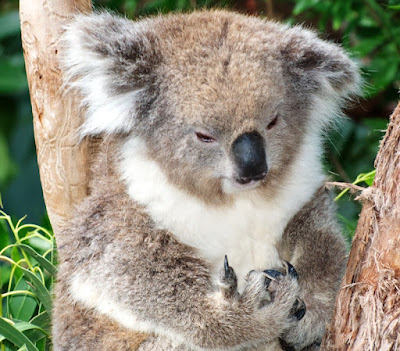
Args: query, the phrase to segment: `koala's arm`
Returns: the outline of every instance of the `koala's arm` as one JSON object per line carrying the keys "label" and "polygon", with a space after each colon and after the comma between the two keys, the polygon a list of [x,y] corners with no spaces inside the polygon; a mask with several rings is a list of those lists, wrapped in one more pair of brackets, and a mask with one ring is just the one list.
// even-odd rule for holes
{"label": "koala's arm", "polygon": [[335,218],[336,217],[333,202],[326,190],[320,189],[313,198],[291,221],[286,228],[280,247],[281,258],[291,262],[298,272],[300,288],[300,298],[306,303],[307,311],[303,319],[283,337],[285,343],[296,350],[319,345],[327,325],[331,319],[336,296],[343,276],[347,257],[346,245],[340,231],[340,227]]}
{"label": "koala's arm", "polygon": [[[250,273],[244,292],[240,295],[236,292],[230,295],[231,288],[229,280],[222,279],[214,284],[207,264],[193,250],[177,241],[167,232],[155,229],[149,216],[138,209],[126,210],[133,206],[125,194],[117,194],[110,198],[103,194],[97,203],[91,198],[78,211],[82,217],[75,227],[68,230],[69,236],[74,235],[68,243],[60,247],[61,268],[63,276],[69,276],[69,291],[74,301],[109,317],[129,329],[153,333],[199,348],[210,349],[238,349],[247,346],[251,347],[275,340],[290,324],[291,311],[298,295],[298,284],[296,280],[282,278],[279,282],[271,281],[261,272]],[[268,301],[272,289],[274,297],[273,301]],[[221,262],[222,273],[225,263]]]}

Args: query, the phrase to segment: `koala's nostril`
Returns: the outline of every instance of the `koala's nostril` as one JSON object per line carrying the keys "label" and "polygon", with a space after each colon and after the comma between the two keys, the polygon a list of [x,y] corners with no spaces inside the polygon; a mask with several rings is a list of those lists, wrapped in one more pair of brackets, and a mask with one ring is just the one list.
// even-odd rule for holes
{"label": "koala's nostril", "polygon": [[260,174],[253,177],[252,179],[255,180],[260,180],[264,179],[267,174],[267,171],[265,171],[261,173]]}
{"label": "koala's nostril", "polygon": [[237,181],[238,183],[242,184],[246,184],[250,183],[252,179],[247,177],[240,177],[242,178],[238,178]]}

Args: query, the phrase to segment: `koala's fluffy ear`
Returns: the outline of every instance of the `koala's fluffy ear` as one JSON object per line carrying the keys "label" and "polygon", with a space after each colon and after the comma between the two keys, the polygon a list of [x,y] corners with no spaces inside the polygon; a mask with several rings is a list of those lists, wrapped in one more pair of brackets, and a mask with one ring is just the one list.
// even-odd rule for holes
{"label": "koala's fluffy ear", "polygon": [[154,84],[155,76],[154,72],[160,60],[157,50],[157,38],[152,34],[147,21],[137,23],[105,13],[98,13],[89,15],[78,14],[70,24],[66,26],[63,38],[63,51],[61,65],[66,85],[77,88],[83,97],[83,105],[87,108],[86,120],[81,129],[81,136],[94,135],[102,133],[129,132],[133,126],[136,116],[140,113],[146,112],[154,98]]}
{"label": "koala's fluffy ear", "polygon": [[[282,42],[281,51],[285,72],[290,75],[295,89],[300,89],[311,94],[315,97],[315,104],[325,104],[328,110],[332,108],[338,110],[343,104],[347,100],[360,94],[361,81],[359,68],[348,56],[340,46],[319,39],[314,32],[299,27],[295,27],[288,30],[286,37]],[[330,113],[331,117],[335,113]]]}

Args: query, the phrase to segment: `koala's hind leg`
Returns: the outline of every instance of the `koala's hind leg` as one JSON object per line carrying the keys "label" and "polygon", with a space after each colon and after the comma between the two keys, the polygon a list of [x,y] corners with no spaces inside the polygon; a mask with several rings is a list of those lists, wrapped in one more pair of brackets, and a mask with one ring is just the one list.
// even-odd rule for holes
{"label": "koala's hind leg", "polygon": [[63,291],[61,281],[56,288],[56,295],[57,297],[53,313],[53,339],[54,351],[136,351],[140,347],[141,343],[147,339],[150,335],[127,330],[105,316],[97,314],[92,310],[82,308],[72,301],[68,293],[59,293]]}
{"label": "koala's hind leg", "polygon": [[192,349],[187,346],[182,344],[183,343],[177,343],[164,337],[160,336],[151,336],[141,343],[138,349],[138,351],[155,351],[153,350],[162,351],[193,351]]}
{"label": "koala's hind leg", "polygon": [[[182,344],[177,344],[161,336],[151,336],[142,343],[137,351],[156,351],[154,350],[161,351],[195,351],[191,348]],[[267,345],[260,346],[256,348],[247,348],[242,350],[245,351],[283,351],[277,339],[275,342],[268,343]]]}

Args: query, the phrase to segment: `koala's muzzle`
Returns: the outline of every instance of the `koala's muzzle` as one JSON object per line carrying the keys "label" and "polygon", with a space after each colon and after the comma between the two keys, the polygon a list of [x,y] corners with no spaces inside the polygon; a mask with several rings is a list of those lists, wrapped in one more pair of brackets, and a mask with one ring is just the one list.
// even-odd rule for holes
{"label": "koala's muzzle", "polygon": [[232,144],[232,152],[236,166],[237,166],[238,174],[237,182],[241,184],[246,184],[252,181],[262,180],[266,176],[268,169],[266,161],[266,157],[263,138],[258,132],[251,132],[249,133],[245,133],[239,136]]}

